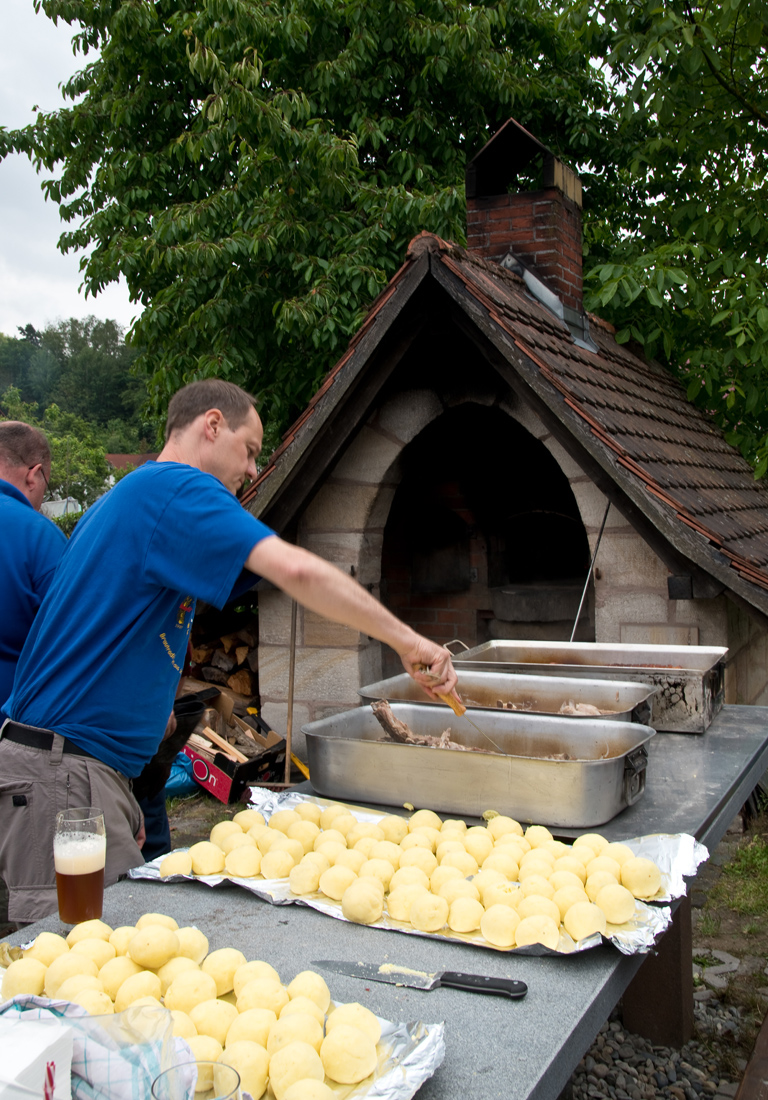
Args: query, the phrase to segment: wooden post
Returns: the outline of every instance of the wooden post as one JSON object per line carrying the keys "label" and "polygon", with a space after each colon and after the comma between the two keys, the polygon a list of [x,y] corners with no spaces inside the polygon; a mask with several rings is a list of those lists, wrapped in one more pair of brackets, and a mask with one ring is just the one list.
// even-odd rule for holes
{"label": "wooden post", "polygon": [[674,912],[671,924],[658,943],[654,954],[649,954],[625,991],[623,998],[623,1024],[628,1031],[641,1035],[655,1044],[680,1048],[692,1037],[694,1024],[692,961],[691,899],[686,894]]}
{"label": "wooden post", "polygon": [[286,726],[286,754],[284,780],[286,786],[290,786],[291,762],[293,709],[296,649],[297,605],[296,599],[291,601],[291,617],[290,640],[288,698]]}
{"label": "wooden post", "polygon": [[766,1016],[757,1037],[754,1049],[737,1092],[735,1100],[768,1100],[768,1016]]}

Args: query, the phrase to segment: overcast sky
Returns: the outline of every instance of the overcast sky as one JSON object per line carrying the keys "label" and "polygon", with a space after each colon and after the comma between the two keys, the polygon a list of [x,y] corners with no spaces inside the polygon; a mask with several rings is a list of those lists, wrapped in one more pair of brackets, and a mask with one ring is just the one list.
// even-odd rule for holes
{"label": "overcast sky", "polygon": [[[111,286],[93,299],[77,291],[82,278],[78,269],[79,254],[61,255],[56,246],[62,228],[56,203],[44,201],[40,179],[26,158],[12,155],[0,163],[0,333],[16,336],[18,327],[31,322],[38,329],[57,319],[92,314],[102,318],[112,318],[127,327],[138,310],[130,302],[125,284]],[[82,55],[74,58],[71,45],[72,29],[61,21],[56,27],[42,12],[36,16],[32,0],[2,0],[3,32],[0,41],[0,124],[11,129],[34,121],[33,105],[51,111],[64,103],[58,85],[83,65]]]}

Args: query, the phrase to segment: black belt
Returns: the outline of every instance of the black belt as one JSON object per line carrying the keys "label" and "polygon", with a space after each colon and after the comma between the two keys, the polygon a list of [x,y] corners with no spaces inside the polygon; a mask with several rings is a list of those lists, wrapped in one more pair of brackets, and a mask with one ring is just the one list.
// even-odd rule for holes
{"label": "black belt", "polygon": [[[9,720],[3,727],[0,739],[18,743],[26,746],[41,749],[52,750],[55,736],[53,732],[22,724]],[[65,739],[62,751],[65,754],[87,757],[92,755],[74,743]]]}

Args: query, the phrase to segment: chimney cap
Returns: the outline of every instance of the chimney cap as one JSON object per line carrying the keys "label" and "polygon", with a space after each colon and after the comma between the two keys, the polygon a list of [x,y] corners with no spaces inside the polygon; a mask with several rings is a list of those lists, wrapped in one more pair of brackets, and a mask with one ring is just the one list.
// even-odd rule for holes
{"label": "chimney cap", "polygon": [[504,194],[510,183],[538,155],[557,160],[556,155],[515,120],[510,118],[496,132],[467,165],[465,173],[466,195],[470,198]]}

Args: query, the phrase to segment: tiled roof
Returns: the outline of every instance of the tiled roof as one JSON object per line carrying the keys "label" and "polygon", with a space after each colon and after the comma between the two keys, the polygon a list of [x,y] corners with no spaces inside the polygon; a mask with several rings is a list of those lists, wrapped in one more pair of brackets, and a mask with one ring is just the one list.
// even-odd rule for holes
{"label": "tiled roof", "polygon": [[572,425],[580,425],[580,439],[651,517],[664,516],[666,535],[677,530],[689,550],[691,532],[697,533],[698,563],[763,611],[768,608],[768,486],[754,479],[751,469],[704,413],[689,403],[679,383],[659,365],[641,359],[615,341],[611,327],[592,317],[591,336],[600,349],[596,354],[578,347],[560,321],[530,297],[521,280],[512,272],[425,233],[412,240],[407,261],[373,306],[344,356],[333,369],[299,421],[285,435],[283,445],[242,500],[254,506],[266,479],[279,469],[287,450],[301,448],[303,431],[321,404],[334,401],[333,386],[341,384],[363,336],[379,320],[386,328],[386,304],[422,257],[427,253],[432,276],[466,309],[473,302],[473,316],[479,307],[485,328],[513,366],[519,366],[521,355],[539,396],[556,408],[565,404]]}

